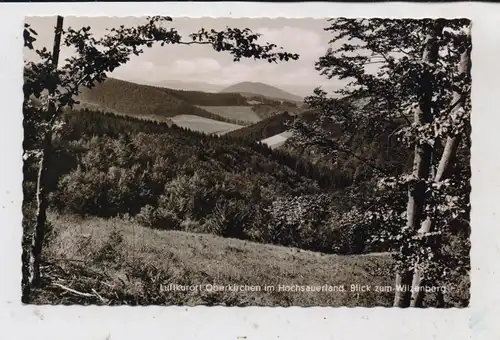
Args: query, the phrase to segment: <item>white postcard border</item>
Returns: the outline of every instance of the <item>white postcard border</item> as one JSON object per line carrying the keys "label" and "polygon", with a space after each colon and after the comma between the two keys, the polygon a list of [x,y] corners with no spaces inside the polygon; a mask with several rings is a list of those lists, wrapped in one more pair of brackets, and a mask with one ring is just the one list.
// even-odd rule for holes
{"label": "white postcard border", "polygon": [[[500,32],[498,28],[499,4],[462,2],[450,3],[300,3],[193,3],[91,3],[42,3],[0,4],[0,30],[1,34],[0,61],[0,100],[2,104],[0,130],[1,161],[0,192],[0,224],[3,230],[0,240],[0,321],[3,339],[143,339],[338,339],[458,339],[500,339],[500,325],[494,316],[500,315],[499,272],[500,254],[500,202],[500,132]],[[422,18],[426,17],[469,18],[473,21],[472,83],[472,241],[471,306],[465,309],[435,310],[403,310],[388,308],[275,308],[253,307],[240,308],[206,307],[93,307],[67,306],[24,306],[20,303],[21,259],[22,145],[22,74],[23,46],[22,31],[24,16],[51,16],[56,14],[87,16],[128,16],[161,15],[199,17],[391,17]]]}

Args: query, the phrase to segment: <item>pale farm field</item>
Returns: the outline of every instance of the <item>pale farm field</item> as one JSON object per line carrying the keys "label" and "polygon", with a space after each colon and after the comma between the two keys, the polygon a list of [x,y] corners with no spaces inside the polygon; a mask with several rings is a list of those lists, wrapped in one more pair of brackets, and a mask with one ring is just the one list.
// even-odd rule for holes
{"label": "pale farm field", "polygon": [[218,134],[220,135],[240,128],[243,126],[206,118],[193,115],[178,115],[170,118],[170,120],[176,125],[180,127],[187,128],[194,131],[202,132],[210,134]]}
{"label": "pale farm field", "polygon": [[210,112],[226,118],[247,122],[251,123],[255,123],[261,121],[262,119],[257,113],[252,110],[251,106],[197,106],[209,112]]}

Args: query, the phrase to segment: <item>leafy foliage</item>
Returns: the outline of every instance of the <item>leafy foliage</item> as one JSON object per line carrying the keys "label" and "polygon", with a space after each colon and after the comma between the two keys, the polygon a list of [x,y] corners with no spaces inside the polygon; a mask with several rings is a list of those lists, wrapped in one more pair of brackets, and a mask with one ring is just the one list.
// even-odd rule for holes
{"label": "leafy foliage", "polygon": [[[342,98],[330,97],[320,89],[304,101],[319,113],[313,121],[299,120],[293,125],[297,135],[294,142],[301,148],[311,148],[344,163],[355,159],[368,165],[372,170],[365,178],[380,183],[376,193],[367,198],[367,206],[362,212],[352,211],[350,224],[362,224],[373,231],[374,242],[384,244],[397,251],[398,268],[419,270],[427,283],[448,284],[467,274],[469,266],[468,241],[470,158],[470,70],[464,67],[471,49],[468,19],[449,20],[420,20],[350,19],[330,19],[330,26],[325,29],[333,34],[329,51],[316,62],[316,68],[324,77],[350,80],[348,86],[338,91]],[[382,167],[371,157],[365,158],[366,152],[361,152],[355,140],[357,136],[376,141],[383,137],[392,137],[402,157],[389,167]],[[407,192],[413,193],[417,186],[425,188],[422,221],[427,217],[434,227],[429,233],[408,227],[406,207],[408,201]],[[452,137],[462,139],[452,172],[447,180],[435,182],[433,177],[446,144]],[[408,151],[417,146],[431,150],[430,178],[421,178],[408,174],[410,162],[415,154]],[[423,111],[431,113],[424,120],[413,118]],[[340,138],[335,133],[339,127],[344,135]],[[372,148],[381,153],[380,143]],[[452,270],[455,277],[448,276]]]}

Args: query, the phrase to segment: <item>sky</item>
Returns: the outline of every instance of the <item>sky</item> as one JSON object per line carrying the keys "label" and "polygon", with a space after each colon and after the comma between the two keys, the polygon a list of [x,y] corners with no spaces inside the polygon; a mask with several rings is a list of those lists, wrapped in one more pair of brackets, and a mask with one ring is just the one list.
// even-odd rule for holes
{"label": "sky", "polygon": [[[328,24],[327,19],[243,18],[174,18],[168,25],[177,29],[180,35],[187,38],[189,33],[197,32],[200,28],[222,30],[227,26],[237,28],[249,28],[254,32],[263,34],[259,40],[263,43],[270,42],[282,47],[288,52],[300,54],[300,60],[286,63],[270,64],[266,61],[245,60],[235,63],[229,54],[215,51],[209,46],[199,45],[195,46],[175,45],[155,46],[139,56],[133,56],[129,62],[117,69],[109,76],[138,83],[153,84],[171,81],[196,82],[214,84],[214,91],[242,81],[261,82],[276,86],[282,89],[301,96],[310,95],[315,87],[320,86],[329,91],[336,89],[342,85],[340,81],[324,79],[314,68],[314,62],[328,50],[328,42],[332,37],[331,33],[323,30]],[[75,29],[90,25],[93,33],[98,37],[106,33],[106,29],[124,25],[128,27],[144,23],[147,19],[136,17],[64,17],[64,28],[71,27]],[[35,48],[47,47],[50,51],[54,35],[55,17],[27,17],[26,22],[39,33]],[[24,59],[33,60],[34,56],[33,52],[26,50]],[[61,61],[72,54],[69,50],[62,50]]]}

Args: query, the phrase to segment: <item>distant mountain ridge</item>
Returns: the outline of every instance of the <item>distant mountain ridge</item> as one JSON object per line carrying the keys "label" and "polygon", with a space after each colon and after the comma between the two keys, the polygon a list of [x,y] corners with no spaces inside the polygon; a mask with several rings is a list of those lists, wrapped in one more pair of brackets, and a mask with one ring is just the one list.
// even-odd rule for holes
{"label": "distant mountain ridge", "polygon": [[209,83],[203,82],[186,81],[178,80],[161,80],[163,81],[146,82],[142,81],[138,82],[147,85],[162,87],[176,90],[189,91],[205,92],[212,93],[217,93],[226,86]]}
{"label": "distant mountain ridge", "polygon": [[234,93],[251,94],[264,96],[269,98],[286,100],[296,102],[302,102],[304,97],[301,97],[267,84],[258,82],[240,82],[219,91],[221,93]]}

